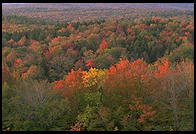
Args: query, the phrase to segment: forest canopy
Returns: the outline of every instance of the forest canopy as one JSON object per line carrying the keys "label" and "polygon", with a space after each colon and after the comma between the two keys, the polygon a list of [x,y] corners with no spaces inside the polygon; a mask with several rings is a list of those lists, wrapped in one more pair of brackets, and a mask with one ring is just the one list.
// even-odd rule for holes
{"label": "forest canopy", "polygon": [[55,4],[37,4],[3,5],[2,13],[2,130],[9,131],[59,131],[142,131],[162,131],[194,130],[194,35],[194,12],[190,3],[185,6],[176,4],[166,4],[165,9],[159,4],[129,4],[125,6],[124,4],[78,4],[69,3]]}

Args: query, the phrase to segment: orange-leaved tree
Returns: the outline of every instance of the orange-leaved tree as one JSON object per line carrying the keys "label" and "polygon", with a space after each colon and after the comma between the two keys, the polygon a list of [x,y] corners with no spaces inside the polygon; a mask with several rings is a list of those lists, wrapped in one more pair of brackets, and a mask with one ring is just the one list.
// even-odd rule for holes
{"label": "orange-leaved tree", "polygon": [[101,44],[100,44],[98,49],[97,52],[98,53],[102,51],[106,48],[107,48],[109,44],[107,43],[105,39],[103,39]]}
{"label": "orange-leaved tree", "polygon": [[134,90],[140,88],[138,84],[142,84],[142,83],[146,77],[147,79],[148,71],[148,64],[144,62],[140,59],[137,60],[131,63],[127,60],[120,60],[120,62],[115,66],[111,66],[107,72],[108,74],[106,78],[106,85],[110,86],[108,92],[117,90],[121,92],[126,92],[126,90],[130,90],[132,92],[136,91]]}
{"label": "orange-leaved tree", "polygon": [[151,122],[154,118],[153,117],[156,113],[158,111],[154,110],[153,110],[152,106],[148,104],[144,104],[140,98],[136,98],[133,94],[131,97],[131,100],[132,98],[134,104],[129,104],[129,108],[131,111],[133,115],[134,113],[134,112],[140,115],[138,117],[136,116],[138,124],[139,123],[144,124],[148,122],[150,120]]}
{"label": "orange-leaved tree", "polygon": [[86,61],[86,65],[87,69],[91,69],[90,68],[95,66],[94,61],[93,59],[89,59],[87,60]]}
{"label": "orange-leaved tree", "polygon": [[53,82],[55,83],[53,88],[56,90],[61,90],[62,92],[62,96],[66,98],[70,98],[73,93],[77,90],[81,88],[83,85],[82,80],[82,76],[83,76],[85,72],[84,72],[80,69],[79,69],[76,71],[75,72],[72,68],[71,72],[69,72],[64,81],[62,80],[57,81]]}

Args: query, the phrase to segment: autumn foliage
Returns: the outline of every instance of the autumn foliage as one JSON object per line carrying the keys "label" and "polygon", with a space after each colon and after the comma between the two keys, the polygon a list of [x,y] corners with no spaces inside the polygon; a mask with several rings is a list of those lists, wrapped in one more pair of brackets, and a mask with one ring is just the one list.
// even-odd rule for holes
{"label": "autumn foliage", "polygon": [[137,97],[132,97],[133,100],[134,98],[134,102],[135,104],[133,105],[129,104],[129,107],[132,112],[134,111],[137,112],[141,111],[141,114],[140,114],[138,119],[137,120],[138,123],[145,124],[146,122],[146,120],[150,120],[153,121],[153,117],[156,113],[157,111],[152,109],[152,106],[147,104],[143,104],[141,100],[142,99],[135,98]]}
{"label": "autumn foliage", "polygon": [[22,60],[18,58],[17,58],[14,62],[13,66],[17,68],[18,67],[22,64]]}
{"label": "autumn foliage", "polygon": [[[106,78],[106,85],[109,85],[113,87],[113,91],[111,92],[115,91],[114,89],[121,91],[119,92],[124,92],[123,89],[128,88],[132,89],[129,91],[134,92],[136,85],[137,81],[139,80],[139,81],[145,78],[147,78],[147,71],[148,67],[147,63],[144,62],[140,59],[137,60],[133,62],[129,62],[128,60],[120,60],[120,62],[115,66],[111,66],[108,71],[108,74]],[[110,92],[110,90],[107,91]],[[120,89],[122,90],[119,90]]]}
{"label": "autumn foliage", "polygon": [[55,83],[54,89],[58,91],[59,90],[65,87],[65,81],[61,80],[53,82]]}
{"label": "autumn foliage", "polygon": [[99,45],[99,49],[97,51],[98,53],[102,51],[106,48],[107,48],[109,44],[107,43],[105,39],[103,39],[101,44]]}
{"label": "autumn foliage", "polygon": [[168,73],[169,69],[169,66],[168,59],[164,59],[162,62],[164,63],[160,64],[159,65],[158,60],[155,64],[157,67],[157,72],[155,73],[155,77],[158,77],[165,73]]}
{"label": "autumn foliage", "polygon": [[63,131],[132,131],[187,130],[189,131],[194,129],[194,39],[194,10],[187,10],[171,9],[172,6],[159,8],[161,4],[157,4],[158,8],[149,8],[154,4],[145,4],[134,6],[130,4],[113,4],[106,6],[102,3],[93,5],[86,3],[87,6],[80,6],[81,2],[75,7],[73,3],[47,4],[41,4],[31,3],[30,6],[13,4],[11,7],[3,5],[2,26],[2,130],[20,131],[43,130],[52,131],[56,130]]}
{"label": "autumn foliage", "polygon": [[95,66],[93,59],[88,59],[90,60],[86,60],[86,66],[88,69]]}
{"label": "autumn foliage", "polygon": [[69,98],[76,90],[77,89],[82,87],[82,76],[83,76],[85,72],[84,72],[80,69],[79,69],[76,71],[75,72],[72,68],[71,72],[69,72],[65,79],[65,80],[56,81],[54,87],[55,91],[56,90],[64,89],[63,90],[62,96]]}
{"label": "autumn foliage", "polygon": [[78,121],[74,126],[71,126],[70,131],[81,131],[81,125]]}

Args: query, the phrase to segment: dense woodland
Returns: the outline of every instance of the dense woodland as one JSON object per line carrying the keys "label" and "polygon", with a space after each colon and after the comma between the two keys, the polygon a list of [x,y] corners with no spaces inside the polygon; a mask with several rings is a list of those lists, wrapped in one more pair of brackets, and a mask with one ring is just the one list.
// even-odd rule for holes
{"label": "dense woodland", "polygon": [[106,7],[108,6],[97,7],[79,6],[67,7],[63,4],[58,8],[59,4],[46,8],[43,3],[38,6],[12,8],[3,6],[2,27],[2,130],[9,131],[22,131],[26,130],[51,131],[128,131],[141,131],[164,130],[169,131],[186,130],[190,131],[194,129],[194,29],[193,10],[163,8],[148,8],[144,6],[120,7]]}

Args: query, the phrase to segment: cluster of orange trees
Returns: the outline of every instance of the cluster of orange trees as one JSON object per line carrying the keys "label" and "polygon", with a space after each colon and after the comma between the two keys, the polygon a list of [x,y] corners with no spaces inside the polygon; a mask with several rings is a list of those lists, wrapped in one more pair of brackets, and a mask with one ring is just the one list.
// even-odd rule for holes
{"label": "cluster of orange trees", "polygon": [[[80,69],[76,71],[72,70],[66,77],[64,80],[56,81],[54,83],[54,90],[61,92],[61,94],[64,98],[69,100],[77,105],[73,105],[73,109],[78,110],[82,107],[80,104],[81,102],[75,99],[75,95],[79,94],[85,96],[84,99],[89,99],[88,103],[84,109],[84,110],[94,117],[89,119],[87,113],[83,113],[82,115],[78,115],[75,126],[72,126],[71,130],[96,130],[96,122],[99,120],[105,122],[106,124],[102,126],[100,130],[113,130],[108,127],[112,124],[113,129],[116,127],[121,130],[155,130],[160,126],[156,123],[165,124],[170,123],[165,126],[169,130],[181,130],[186,126],[182,126],[185,116],[184,116],[187,106],[186,100],[193,97],[193,62],[182,62],[173,67],[168,64],[168,59],[161,59],[153,64],[146,64],[143,60],[139,59],[133,62],[129,62],[128,60],[122,60],[116,65],[104,70],[94,68],[90,68],[89,71],[83,71]],[[112,119],[115,123],[111,124],[109,117],[114,112],[118,112],[118,120]],[[101,109],[100,108],[108,109],[108,113],[98,113],[96,118],[95,113]],[[95,124],[92,127],[91,124]]]}

